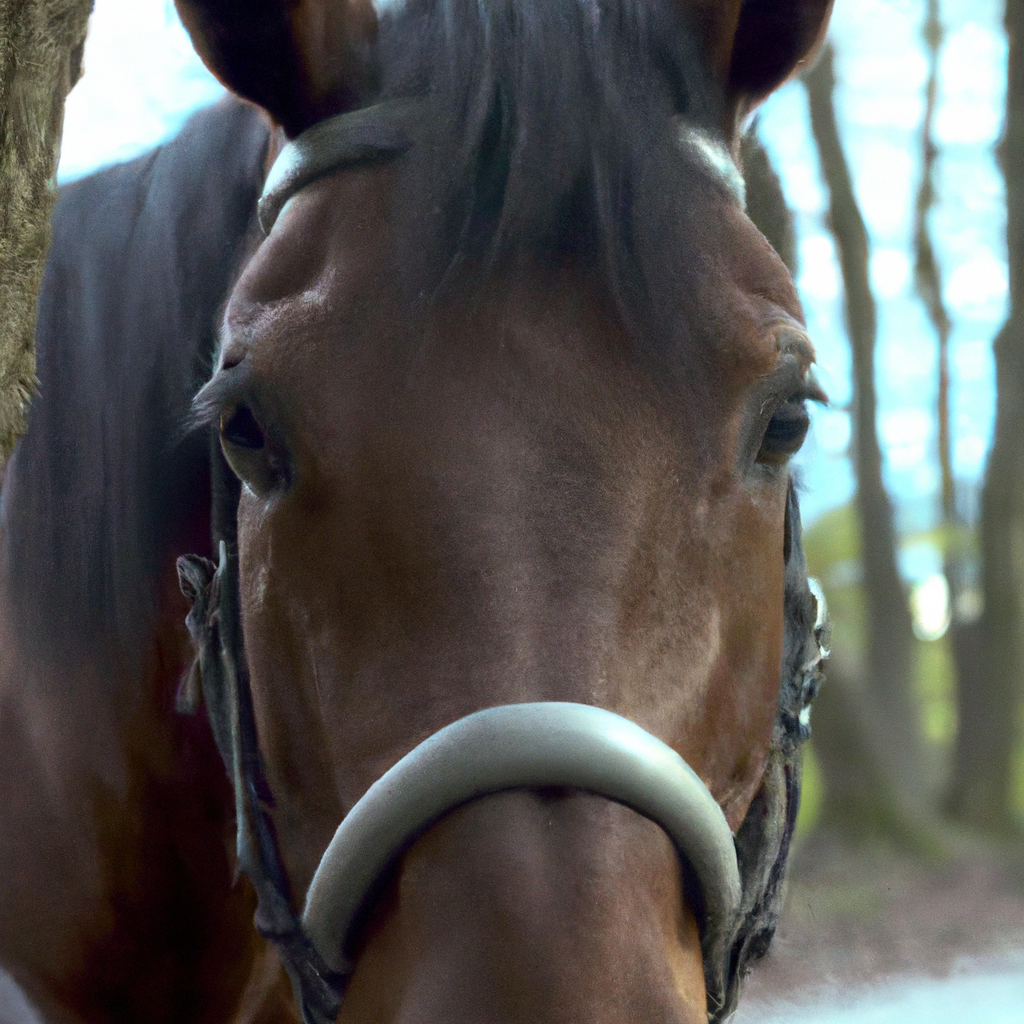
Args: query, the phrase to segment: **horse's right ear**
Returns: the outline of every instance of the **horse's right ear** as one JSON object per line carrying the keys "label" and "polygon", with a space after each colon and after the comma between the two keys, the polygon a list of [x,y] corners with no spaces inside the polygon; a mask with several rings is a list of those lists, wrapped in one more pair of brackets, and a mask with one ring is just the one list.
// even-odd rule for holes
{"label": "horse's right ear", "polygon": [[266,110],[292,137],[322,119],[358,106],[375,79],[374,48],[378,21],[371,0],[175,0],[178,12],[202,61],[228,88]]}

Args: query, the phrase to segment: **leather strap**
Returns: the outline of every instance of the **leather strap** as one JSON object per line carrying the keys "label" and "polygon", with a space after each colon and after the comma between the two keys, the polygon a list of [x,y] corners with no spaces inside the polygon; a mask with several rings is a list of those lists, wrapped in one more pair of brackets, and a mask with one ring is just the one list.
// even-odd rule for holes
{"label": "leather strap", "polygon": [[399,155],[412,145],[416,125],[423,116],[424,99],[404,97],[382,101],[372,106],[341,114],[317,123],[284,146],[269,172],[258,207],[259,220],[264,232],[268,234],[288,201],[300,190],[314,181],[344,167]]}
{"label": "leather strap", "polygon": [[272,801],[260,758],[246,661],[240,635],[237,552],[223,540],[219,542],[219,566],[197,555],[179,557],[177,565],[182,592],[194,603],[186,621],[197,650],[196,668],[215,739],[234,789],[237,824],[237,854],[239,866],[253,884],[258,900],[255,922],[258,931],[275,945],[288,972],[306,1024],[333,1024],[340,1008],[345,979],[326,965],[291,908],[291,894],[268,809]]}

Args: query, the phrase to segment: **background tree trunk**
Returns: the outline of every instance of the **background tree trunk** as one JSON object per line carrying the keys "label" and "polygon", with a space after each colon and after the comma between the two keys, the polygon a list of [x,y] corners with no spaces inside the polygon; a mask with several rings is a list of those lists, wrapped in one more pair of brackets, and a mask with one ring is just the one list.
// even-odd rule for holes
{"label": "background tree trunk", "polygon": [[938,345],[938,399],[937,406],[938,438],[937,451],[940,469],[942,518],[945,526],[953,527],[956,519],[955,490],[952,468],[949,395],[950,381],[948,352],[951,324],[942,296],[941,279],[928,222],[935,198],[933,179],[937,151],[932,133],[937,96],[939,52],[942,40],[938,0],[928,0],[924,33],[929,69],[925,92],[925,112],[922,127],[922,171],[915,209],[914,247],[915,253],[915,283],[936,334]]}
{"label": "background tree trunk", "polygon": [[852,350],[854,451],[865,620],[865,649],[862,659],[844,653],[838,635],[827,682],[814,713],[815,748],[825,777],[826,793],[821,824],[859,835],[869,832],[907,837],[921,832],[917,822],[924,784],[923,757],[917,707],[912,690],[916,651],[907,597],[898,572],[892,507],[882,479],[882,457],[877,434],[874,355],[877,330],[876,307],[869,280],[869,247],[866,229],[854,195],[850,172],[839,136],[834,107],[834,76],[832,48],[826,45],[815,68],[804,79],[810,106],[812,128],[829,197],[829,221],[838,252],[845,292],[845,317]]}
{"label": "background tree trunk", "polygon": [[924,38],[929,70],[925,93],[925,113],[922,126],[922,174],[916,203],[914,240],[916,287],[935,332],[938,345],[937,451],[941,483],[941,516],[944,538],[944,570],[950,593],[949,647],[957,694],[964,696],[976,691],[984,659],[976,603],[962,600],[975,581],[971,571],[978,557],[967,541],[967,528],[957,507],[951,448],[949,342],[952,326],[943,298],[941,276],[928,221],[935,202],[934,172],[937,150],[932,134],[936,104],[942,32],[938,0],[927,0]]}
{"label": "background tree trunk", "polygon": [[741,156],[746,187],[746,203],[748,216],[781,257],[794,278],[797,274],[797,242],[793,216],[786,202],[779,177],[771,163],[768,153],[758,139],[755,127],[744,135],[741,146]]}
{"label": "background tree trunk", "polygon": [[93,0],[0,0],[0,466],[7,457],[17,435],[24,430],[27,402],[35,383],[34,338],[37,299],[50,238],[50,216],[56,192],[55,175],[59,154],[65,97],[79,77],[86,29]]}
{"label": "background tree trunk", "polygon": [[986,470],[981,511],[982,588],[984,608],[973,645],[975,672],[960,681],[957,698],[959,725],[947,808],[955,819],[997,835],[1013,828],[1010,787],[1012,757],[1019,734],[1024,678],[1021,609],[1021,576],[1024,560],[1024,0],[1006,0],[1005,23],[1009,48],[1006,119],[999,153],[1006,187],[1010,308],[1008,318],[995,343],[997,404],[994,440]]}

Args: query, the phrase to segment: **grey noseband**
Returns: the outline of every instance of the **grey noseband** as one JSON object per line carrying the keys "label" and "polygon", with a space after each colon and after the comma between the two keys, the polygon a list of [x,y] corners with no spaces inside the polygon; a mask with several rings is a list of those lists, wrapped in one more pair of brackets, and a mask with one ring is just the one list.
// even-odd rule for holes
{"label": "grey noseband", "polygon": [[307,895],[302,922],[305,931],[330,969],[346,975],[352,970],[348,957],[360,911],[379,878],[423,831],[449,811],[477,797],[517,788],[564,786],[591,792],[624,804],[662,826],[696,875],[706,911],[702,932],[705,955],[720,955],[733,935],[742,892],[733,837],[723,813],[703,782],[676,752],[636,724],[601,708],[573,703],[545,702],[494,707],[465,717],[431,735],[375,782],[341,822],[317,869]]}

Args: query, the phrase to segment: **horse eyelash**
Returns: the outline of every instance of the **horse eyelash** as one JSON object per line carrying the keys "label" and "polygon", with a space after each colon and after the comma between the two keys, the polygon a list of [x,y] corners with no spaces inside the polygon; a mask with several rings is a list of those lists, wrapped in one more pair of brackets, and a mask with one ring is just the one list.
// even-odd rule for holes
{"label": "horse eyelash", "polygon": [[197,393],[192,402],[187,424],[189,430],[197,430],[212,427],[219,427],[220,418],[223,411],[231,406],[239,404],[243,399],[244,378],[240,378],[237,374],[222,371],[216,375]]}
{"label": "horse eyelash", "polygon": [[[776,408],[780,408],[785,405],[794,402],[814,401],[823,404],[827,404],[828,400],[824,393],[814,381],[806,383],[787,398],[777,404]],[[763,416],[776,399],[769,397],[762,403],[759,412]]]}

